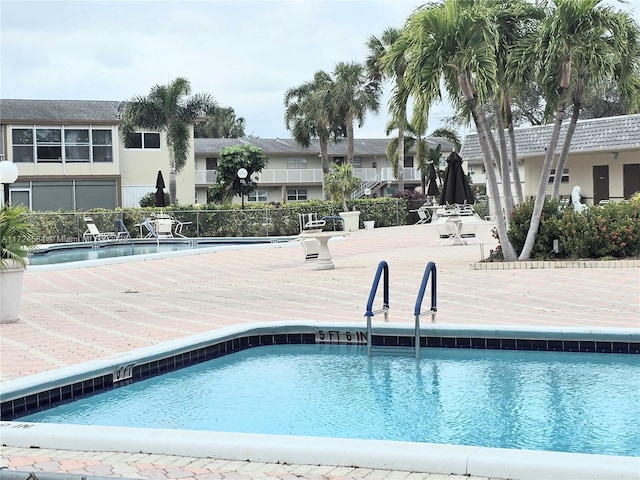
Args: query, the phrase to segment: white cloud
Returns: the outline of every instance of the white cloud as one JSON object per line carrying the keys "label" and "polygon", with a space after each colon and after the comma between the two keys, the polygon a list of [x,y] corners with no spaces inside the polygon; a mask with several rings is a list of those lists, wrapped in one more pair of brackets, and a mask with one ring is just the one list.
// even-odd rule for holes
{"label": "white cloud", "polygon": [[[134,96],[147,94],[153,85],[166,83],[178,76],[189,78],[194,92],[211,93],[220,104],[233,107],[238,115],[246,118],[247,132],[264,138],[290,136],[283,123],[283,96],[286,89],[311,79],[316,70],[332,70],[338,61],[363,61],[367,54],[366,43],[370,35],[380,35],[388,26],[400,27],[422,0],[372,0],[364,1],[332,0],[217,1],[211,0],[189,1],[146,1],[0,0],[1,77],[0,94],[1,98],[126,100]],[[361,137],[384,137],[388,97],[384,96],[380,115],[369,115],[365,125],[357,134]],[[447,104],[434,108],[429,130],[442,126],[442,118],[450,114]],[[616,7],[640,13],[640,0],[624,4],[609,0]]]}

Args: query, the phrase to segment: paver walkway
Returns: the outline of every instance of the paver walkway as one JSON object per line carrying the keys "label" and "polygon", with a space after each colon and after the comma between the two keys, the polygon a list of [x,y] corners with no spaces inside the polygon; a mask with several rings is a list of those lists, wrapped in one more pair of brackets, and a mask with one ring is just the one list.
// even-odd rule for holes
{"label": "paver walkway", "polygon": [[[213,253],[78,269],[43,271],[33,268],[26,270],[20,322],[1,326],[0,377],[2,381],[126,351],[231,324],[285,320],[346,321],[364,324],[363,313],[378,261],[386,260],[390,268],[390,322],[412,322],[415,299],[426,264],[433,260],[437,267],[438,301],[438,324],[498,324],[640,328],[640,267],[476,270],[469,268],[498,243],[492,238],[489,225],[482,227],[473,246],[444,246],[429,224],[356,231],[344,240],[329,243],[336,269],[319,271],[304,263],[302,250],[298,245],[220,251]],[[224,464],[211,460],[90,452],[35,451],[2,447],[2,467],[25,471],[62,472],[140,478],[242,479],[271,477],[320,479],[347,478],[432,480],[455,477],[398,472],[228,462]]]}

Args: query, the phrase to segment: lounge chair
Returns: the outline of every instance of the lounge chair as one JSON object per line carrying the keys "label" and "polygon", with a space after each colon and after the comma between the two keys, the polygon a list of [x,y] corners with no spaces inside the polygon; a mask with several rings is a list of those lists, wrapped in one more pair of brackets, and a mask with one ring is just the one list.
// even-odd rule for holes
{"label": "lounge chair", "polygon": [[153,222],[155,226],[155,230],[158,238],[173,238],[173,234],[172,230],[174,221],[169,215],[163,214],[157,214]]}
{"label": "lounge chair", "polygon": [[84,217],[84,222],[85,220],[87,226],[87,230],[83,234],[83,241],[112,241],[117,239],[116,233],[112,232],[100,232],[91,217]]}
{"label": "lounge chair", "polygon": [[426,202],[417,209],[415,210],[411,210],[411,212],[416,212],[419,218],[415,225],[422,224],[426,223],[430,221],[432,216],[431,213],[428,208],[430,206],[429,202]]}
{"label": "lounge chair", "polygon": [[315,232],[322,231],[327,222],[323,219],[319,220],[317,218],[317,213],[309,213],[307,214],[299,214],[300,228],[301,233],[304,232]]}

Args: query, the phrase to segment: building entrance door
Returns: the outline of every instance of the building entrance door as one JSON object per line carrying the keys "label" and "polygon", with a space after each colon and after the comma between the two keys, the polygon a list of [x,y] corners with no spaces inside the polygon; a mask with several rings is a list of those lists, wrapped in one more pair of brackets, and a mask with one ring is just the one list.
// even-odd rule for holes
{"label": "building entrance door", "polygon": [[640,192],[640,162],[635,164],[623,164],[623,193],[624,199],[628,199],[637,192]]}
{"label": "building entrance door", "polygon": [[609,200],[609,172],[608,165],[597,165],[593,167],[593,190],[594,204],[596,205],[602,200]]}

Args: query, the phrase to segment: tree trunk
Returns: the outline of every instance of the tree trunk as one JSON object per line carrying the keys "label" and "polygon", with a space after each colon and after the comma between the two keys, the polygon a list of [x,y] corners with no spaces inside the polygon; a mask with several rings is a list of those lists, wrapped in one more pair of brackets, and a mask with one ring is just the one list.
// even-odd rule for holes
{"label": "tree trunk", "polygon": [[502,186],[502,192],[504,200],[505,216],[505,222],[507,230],[509,229],[509,224],[513,209],[513,200],[511,186],[511,178],[509,170],[509,165],[505,134],[503,119],[503,114],[498,99],[494,99],[494,112],[496,117],[498,138],[500,147],[500,158]]}
{"label": "tree trunk", "polygon": [[563,119],[570,76],[571,64],[570,60],[563,63],[562,76],[558,91],[559,95],[555,116],[554,128],[546,154],[542,170],[529,228],[522,251],[519,257],[520,260],[529,260],[535,243],[535,238],[539,227],[541,214],[543,209],[546,194],[546,190],[553,162],[554,155],[558,141]]}
{"label": "tree trunk", "polygon": [[323,176],[323,189],[322,193],[323,195],[323,199],[326,200],[326,194],[324,190],[324,186],[326,183],[326,177],[329,173],[330,170],[328,156],[328,140],[322,136],[319,140],[320,148],[320,153],[322,166]]}
{"label": "tree trunk", "polygon": [[569,152],[571,143],[576,127],[581,107],[581,102],[583,90],[583,81],[581,77],[578,76],[574,92],[572,114],[571,119],[566,133],[562,150],[556,165],[552,194],[552,198],[556,199],[559,198],[559,191],[563,172]]}
{"label": "tree trunk", "polygon": [[489,184],[490,191],[495,193],[491,196],[496,226],[505,261],[512,261],[516,259],[516,254],[509,240],[498,189],[495,168],[495,163],[491,155],[491,148],[487,136],[490,131],[485,115],[477,109],[477,99],[473,90],[470,82],[463,71],[458,76],[459,84],[475,123],[478,131],[478,135],[483,156],[483,160]]}
{"label": "tree trunk", "polygon": [[405,122],[404,117],[398,126],[398,160],[397,171],[398,187],[398,191],[402,192],[405,188],[404,183],[404,170],[405,148]]}
{"label": "tree trunk", "polygon": [[175,205],[177,200],[176,196],[177,190],[177,175],[174,167],[172,166],[169,173],[169,187],[170,201],[171,205]]}
{"label": "tree trunk", "polygon": [[508,95],[505,95],[504,102],[506,118],[511,150],[510,163],[512,171],[516,194],[516,196],[518,203],[523,203],[524,199],[518,165],[516,143],[513,122],[513,116]]}
{"label": "tree trunk", "polygon": [[346,121],[347,145],[347,160],[350,165],[353,165],[354,147],[354,133],[353,118],[349,115]]}

